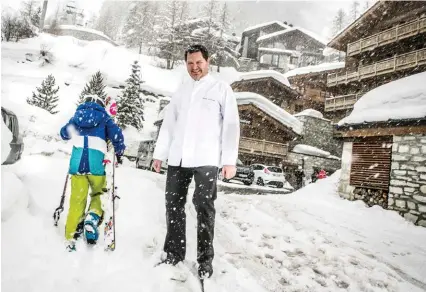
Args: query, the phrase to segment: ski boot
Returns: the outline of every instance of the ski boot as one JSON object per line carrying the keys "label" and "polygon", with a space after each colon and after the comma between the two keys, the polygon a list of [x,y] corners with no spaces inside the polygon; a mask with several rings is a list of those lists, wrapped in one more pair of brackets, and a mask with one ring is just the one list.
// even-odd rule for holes
{"label": "ski boot", "polygon": [[86,241],[89,244],[96,244],[97,241],[99,237],[98,227],[100,223],[101,218],[100,216],[96,214],[91,212],[86,217],[84,221],[84,233]]}
{"label": "ski boot", "polygon": [[66,250],[69,252],[75,252],[76,250],[75,241],[73,240],[69,240],[71,241],[66,242]]}

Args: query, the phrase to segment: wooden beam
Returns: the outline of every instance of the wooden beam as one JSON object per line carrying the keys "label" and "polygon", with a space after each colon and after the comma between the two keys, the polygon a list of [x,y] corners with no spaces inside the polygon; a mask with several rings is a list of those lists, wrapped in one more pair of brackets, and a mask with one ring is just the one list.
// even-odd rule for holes
{"label": "wooden beam", "polygon": [[334,136],[346,138],[351,137],[362,137],[385,136],[399,135],[420,134],[426,134],[426,126],[411,126],[406,127],[399,127],[381,128],[361,129],[345,131],[336,131]]}

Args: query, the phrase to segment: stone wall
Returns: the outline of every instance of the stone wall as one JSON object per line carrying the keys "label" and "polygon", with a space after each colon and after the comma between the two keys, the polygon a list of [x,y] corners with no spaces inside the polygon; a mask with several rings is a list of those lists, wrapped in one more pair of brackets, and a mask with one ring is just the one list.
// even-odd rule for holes
{"label": "stone wall", "polygon": [[291,143],[291,148],[298,144],[303,144],[312,146],[329,152],[333,155],[340,157],[342,153],[342,148],[343,142],[333,137],[334,129],[334,124],[329,120],[319,118],[310,116],[295,116],[303,125],[303,130],[302,135],[303,137]]}
{"label": "stone wall", "polygon": [[393,140],[391,174],[389,193],[389,197],[388,208],[397,211],[407,219],[419,225],[426,227],[426,135],[412,135],[408,136],[394,136]]}

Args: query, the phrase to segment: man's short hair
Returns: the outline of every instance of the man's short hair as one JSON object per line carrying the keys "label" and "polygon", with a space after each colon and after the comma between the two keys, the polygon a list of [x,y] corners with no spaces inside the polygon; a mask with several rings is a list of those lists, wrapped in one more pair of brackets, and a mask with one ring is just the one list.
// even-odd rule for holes
{"label": "man's short hair", "polygon": [[185,61],[187,61],[187,55],[190,54],[198,52],[201,52],[202,55],[205,60],[207,61],[209,57],[209,55],[208,51],[205,46],[204,46],[200,44],[193,44],[195,45],[191,45],[186,49],[185,54]]}

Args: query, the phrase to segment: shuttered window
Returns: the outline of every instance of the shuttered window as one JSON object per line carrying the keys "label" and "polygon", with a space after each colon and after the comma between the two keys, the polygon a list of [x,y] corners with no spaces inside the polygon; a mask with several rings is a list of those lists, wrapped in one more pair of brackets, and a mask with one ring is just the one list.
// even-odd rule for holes
{"label": "shuttered window", "polygon": [[368,139],[360,140],[353,142],[352,159],[350,179],[350,185],[360,187],[375,189],[379,189],[388,191],[389,186],[392,148],[392,137],[387,138],[381,138],[380,140],[372,138]]}

